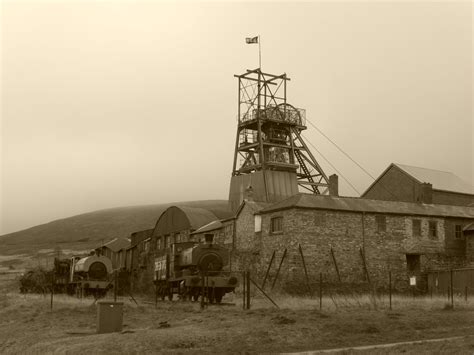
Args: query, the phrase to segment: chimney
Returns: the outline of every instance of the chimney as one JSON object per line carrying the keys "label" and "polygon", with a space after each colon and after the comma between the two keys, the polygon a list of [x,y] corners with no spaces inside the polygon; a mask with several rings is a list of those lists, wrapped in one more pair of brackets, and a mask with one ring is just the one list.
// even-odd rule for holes
{"label": "chimney", "polygon": [[334,174],[330,176],[329,177],[329,195],[332,196],[339,196],[338,191],[338,175]]}
{"label": "chimney", "polygon": [[433,202],[432,184],[428,183],[422,183],[420,187],[419,199],[418,200],[419,202],[427,204],[432,204]]}

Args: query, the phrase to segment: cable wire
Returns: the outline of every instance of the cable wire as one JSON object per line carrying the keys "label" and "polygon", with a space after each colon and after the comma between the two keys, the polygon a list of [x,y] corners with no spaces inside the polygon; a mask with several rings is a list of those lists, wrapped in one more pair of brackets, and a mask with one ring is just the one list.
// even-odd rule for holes
{"label": "cable wire", "polygon": [[333,141],[323,132],[315,125],[308,119],[306,117],[306,121],[310,123],[313,127],[330,142],[342,153],[348,158],[355,164],[363,171],[375,181],[377,179],[374,177],[347,153]]}
{"label": "cable wire", "polygon": [[355,188],[353,184],[350,183],[348,179],[346,179],[342,173],[322,154],[302,133],[301,135],[305,140],[305,141],[309,143],[316,152],[335,170],[342,178],[345,182],[347,182],[350,187],[359,195],[360,195],[360,192]]}
{"label": "cable wire", "polygon": [[[306,117],[306,121],[310,123],[310,125],[314,128],[331,143],[341,152],[348,158],[363,171],[376,182],[376,178],[373,176],[347,153],[340,147],[315,125],[308,119]],[[380,186],[397,200],[398,200],[398,198],[393,192],[389,190],[382,184],[380,184]],[[315,149],[316,149],[314,146],[310,143],[313,147]],[[332,166],[327,160],[326,161]],[[322,156],[320,152],[318,153]],[[337,170],[333,167],[336,171],[338,171]],[[346,181],[349,183],[347,180]]]}

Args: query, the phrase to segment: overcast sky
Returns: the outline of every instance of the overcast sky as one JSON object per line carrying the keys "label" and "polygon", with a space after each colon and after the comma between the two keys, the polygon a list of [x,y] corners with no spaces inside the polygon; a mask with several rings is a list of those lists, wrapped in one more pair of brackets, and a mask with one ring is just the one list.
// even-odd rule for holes
{"label": "overcast sky", "polygon": [[[190,200],[227,198],[232,166],[237,110],[237,83],[233,75],[258,67],[258,46],[245,44],[245,37],[260,35],[262,40],[262,69],[279,75],[285,71],[291,79],[288,89],[289,103],[307,109],[307,117],[352,156],[373,175],[377,176],[392,162],[450,171],[473,183],[472,48],[472,2],[337,2],[288,3],[258,2],[216,3],[131,1],[45,2],[3,1],[1,23],[2,36],[1,121],[1,234],[81,213],[111,207]],[[310,126],[304,135],[362,193],[373,181]],[[357,194],[340,177],[340,193],[347,195]],[[316,156],[328,176],[335,171],[315,152]]]}

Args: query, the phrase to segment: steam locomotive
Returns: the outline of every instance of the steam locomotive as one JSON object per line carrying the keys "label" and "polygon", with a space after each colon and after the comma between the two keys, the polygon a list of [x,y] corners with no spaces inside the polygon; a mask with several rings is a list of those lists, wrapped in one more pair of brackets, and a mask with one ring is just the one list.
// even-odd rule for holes
{"label": "steam locomotive", "polygon": [[76,256],[66,259],[55,258],[54,263],[54,284],[55,292],[63,292],[80,297],[91,295],[97,297],[101,297],[105,296],[108,290],[113,287],[111,280],[112,266],[111,260],[105,256],[90,255],[85,257]]}
{"label": "steam locomotive", "polygon": [[171,301],[175,293],[182,299],[190,299],[197,302],[199,296],[205,295],[211,303],[220,303],[223,297],[226,293],[233,292],[238,285],[238,278],[222,270],[229,263],[230,255],[227,249],[217,245],[212,244],[212,240],[208,241],[204,244],[200,244],[193,242],[174,243],[166,250],[164,254],[155,258],[155,263],[154,282],[157,294],[163,301],[167,296]]}

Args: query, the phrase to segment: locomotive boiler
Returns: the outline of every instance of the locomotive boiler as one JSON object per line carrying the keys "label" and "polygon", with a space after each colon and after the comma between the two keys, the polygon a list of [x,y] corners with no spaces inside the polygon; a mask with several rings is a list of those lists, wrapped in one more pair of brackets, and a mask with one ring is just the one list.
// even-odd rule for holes
{"label": "locomotive boiler", "polygon": [[112,264],[110,259],[105,256],[90,255],[85,257],[76,256],[68,259],[55,259],[54,276],[55,274],[55,287],[58,291],[66,292],[71,295],[75,294],[82,297],[83,296],[93,295],[97,297],[104,297],[108,289],[113,287],[111,282]]}
{"label": "locomotive boiler", "polygon": [[155,270],[154,281],[157,293],[163,300],[166,296],[171,300],[174,294],[178,294],[183,300],[188,298],[196,301],[201,295],[205,295],[211,303],[220,303],[223,297],[226,293],[233,292],[238,285],[238,279],[227,272],[222,270],[229,264],[230,256],[229,251],[225,248],[208,242],[204,244],[200,244],[193,242],[173,243],[164,254],[155,258]]}

